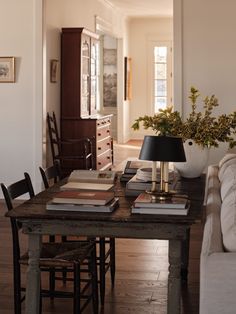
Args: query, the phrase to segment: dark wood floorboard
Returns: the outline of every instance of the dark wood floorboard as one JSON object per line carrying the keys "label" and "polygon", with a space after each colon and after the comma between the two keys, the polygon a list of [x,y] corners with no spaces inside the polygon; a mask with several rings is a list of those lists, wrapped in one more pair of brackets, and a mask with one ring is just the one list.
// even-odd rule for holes
{"label": "dark wood floorboard", "polygon": [[[117,239],[116,254],[117,267],[116,274],[115,289],[111,289],[109,276],[107,276],[107,281],[105,307],[99,312],[106,314],[150,314],[155,313],[162,314],[166,314],[167,294],[168,260],[168,241],[148,240]],[[4,204],[0,200],[0,314],[13,314],[13,308],[12,259],[12,253],[10,224],[8,218],[3,217],[6,209]],[[191,233],[190,254],[189,277],[188,285],[182,287],[182,314],[198,314],[199,302],[199,256],[201,247],[202,235],[202,225],[193,226]],[[43,301],[43,313],[47,314],[58,313],[56,314],[72,313],[72,300],[57,299],[52,303],[47,299]],[[25,236],[21,244],[27,248],[27,239]],[[87,309],[86,314],[92,313],[91,307]]]}

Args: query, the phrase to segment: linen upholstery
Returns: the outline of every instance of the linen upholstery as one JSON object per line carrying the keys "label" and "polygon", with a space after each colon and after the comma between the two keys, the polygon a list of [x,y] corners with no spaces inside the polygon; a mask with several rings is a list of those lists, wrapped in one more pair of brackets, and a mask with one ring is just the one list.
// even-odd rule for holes
{"label": "linen upholstery", "polygon": [[220,181],[222,181],[224,174],[224,173],[228,166],[232,164],[236,164],[236,154],[226,154],[219,163],[219,171],[218,176]]}
{"label": "linen upholstery", "polygon": [[[215,165],[209,165],[208,170],[206,184],[206,193],[205,197],[206,213],[206,220],[204,228],[203,240],[201,253],[200,266],[200,314],[236,314],[236,298],[235,294],[236,288],[236,251],[234,246],[236,245],[236,204],[236,185],[234,180],[236,172],[236,157],[235,153],[230,156],[225,156],[219,164],[219,166]],[[221,195],[224,197],[222,202]]]}

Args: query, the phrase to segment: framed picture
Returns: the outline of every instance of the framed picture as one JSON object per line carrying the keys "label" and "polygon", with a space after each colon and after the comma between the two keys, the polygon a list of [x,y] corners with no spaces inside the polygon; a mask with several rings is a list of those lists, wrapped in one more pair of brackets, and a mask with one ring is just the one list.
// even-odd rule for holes
{"label": "framed picture", "polygon": [[15,58],[13,57],[0,57],[0,82],[2,83],[15,82]]}
{"label": "framed picture", "polygon": [[124,100],[131,100],[132,96],[132,88],[131,84],[132,76],[131,62],[131,58],[127,57],[125,57],[124,62],[124,76],[125,74],[124,81]]}
{"label": "framed picture", "polygon": [[55,83],[58,81],[58,67],[59,61],[55,59],[52,59],[50,63],[50,82]]}

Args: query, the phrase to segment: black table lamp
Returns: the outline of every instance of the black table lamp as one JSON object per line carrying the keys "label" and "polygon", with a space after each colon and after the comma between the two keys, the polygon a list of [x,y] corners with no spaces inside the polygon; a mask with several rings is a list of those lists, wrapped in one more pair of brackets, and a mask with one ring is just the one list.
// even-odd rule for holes
{"label": "black table lamp", "polygon": [[[173,193],[169,190],[169,162],[182,162],[186,161],[182,138],[178,137],[164,136],[145,136],[140,153],[139,159],[144,160],[148,160],[153,162],[152,173],[152,186],[151,191],[146,191],[149,193],[155,198],[163,199],[170,198]],[[156,161],[160,161],[160,188],[161,189],[157,190],[156,185]]]}

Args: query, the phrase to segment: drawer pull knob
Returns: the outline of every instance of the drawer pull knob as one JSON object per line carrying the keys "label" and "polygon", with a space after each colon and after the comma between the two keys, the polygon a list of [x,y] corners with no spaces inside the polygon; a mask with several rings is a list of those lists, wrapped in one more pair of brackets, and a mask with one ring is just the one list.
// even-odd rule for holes
{"label": "drawer pull knob", "polygon": [[110,159],[110,156],[107,156],[107,159]]}
{"label": "drawer pull knob", "polygon": [[98,150],[101,150],[101,147],[98,147]]}
{"label": "drawer pull knob", "polygon": [[101,133],[98,133],[98,136],[101,136]]}
{"label": "drawer pull knob", "polygon": [[110,133],[110,130],[107,130],[107,133]]}
{"label": "drawer pull knob", "polygon": [[108,142],[107,145],[110,146],[110,142]]}
{"label": "drawer pull knob", "polygon": [[98,165],[101,165],[101,162],[98,162]]}

